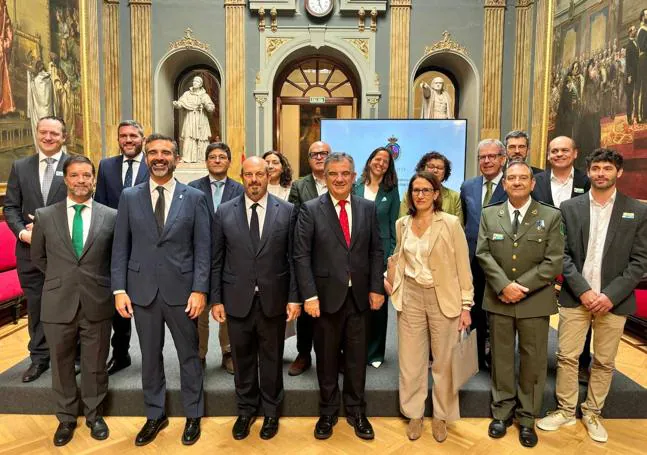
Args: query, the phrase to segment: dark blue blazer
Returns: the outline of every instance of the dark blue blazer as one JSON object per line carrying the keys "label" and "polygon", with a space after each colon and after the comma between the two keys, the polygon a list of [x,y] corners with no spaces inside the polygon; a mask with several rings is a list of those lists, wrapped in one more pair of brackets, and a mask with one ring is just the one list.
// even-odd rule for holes
{"label": "dark blue blazer", "polygon": [[216,214],[213,231],[214,247],[210,303],[224,303],[226,313],[235,317],[242,318],[248,315],[252,307],[255,283],[259,288],[261,308],[266,317],[275,317],[286,313],[286,303],[299,303],[296,277],[294,271],[292,256],[292,245],[298,210],[294,205],[269,194],[260,243],[257,251],[253,252],[246,211],[244,194],[239,196],[230,201],[220,205]]}
{"label": "dark blue blazer", "polygon": [[[550,181],[551,173],[550,169],[547,170],[539,174],[535,175],[535,187],[532,193],[532,198],[542,202],[554,206]],[[573,186],[571,194],[571,198],[584,194],[590,190],[590,183],[589,179],[585,173],[576,168],[574,169]]]}
{"label": "dark blue blazer", "polygon": [[[212,215],[215,215],[215,209],[213,203],[212,191],[209,176],[206,176],[190,182],[188,185],[192,187],[200,190],[206,195],[209,207],[210,207]],[[222,195],[221,204],[231,200],[244,193],[244,189],[242,185],[236,181],[230,178],[227,178],[225,184]]]}
{"label": "dark blue blazer", "polygon": [[[483,176],[477,176],[463,182],[460,189],[460,196],[465,222],[465,231],[469,249],[470,262],[474,259],[478,236],[482,206],[482,196]],[[507,200],[507,195],[503,188],[502,178],[493,193],[490,204]]]}
{"label": "dark blue blazer", "polygon": [[211,257],[211,217],[205,195],[200,191],[178,182],[173,197],[163,232],[158,235],[150,193],[150,180],[123,191],[119,203],[112,253],[111,274],[113,290],[126,290],[134,305],[149,306],[158,292],[168,305],[177,306],[186,305],[191,292],[209,292]]}
{"label": "dark blue blazer", "polygon": [[[96,188],[94,197],[95,201],[117,210],[121,193],[123,190],[122,171],[123,155],[101,159],[99,166]],[[144,158],[142,159],[133,185],[137,185],[145,181],[149,178],[149,172]]]}

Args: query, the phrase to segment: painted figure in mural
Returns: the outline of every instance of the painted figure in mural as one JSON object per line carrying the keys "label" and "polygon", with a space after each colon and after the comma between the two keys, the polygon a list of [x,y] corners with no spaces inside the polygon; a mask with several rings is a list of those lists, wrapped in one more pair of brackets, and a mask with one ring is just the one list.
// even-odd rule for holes
{"label": "painted figure in mural", "polygon": [[37,124],[40,118],[56,114],[54,101],[53,84],[51,74],[46,71],[42,61],[38,59],[34,66],[34,73],[28,70],[28,85],[27,89],[28,109],[28,116],[31,120],[33,137],[36,138]]}
{"label": "painted figure in mural", "polygon": [[635,39],[636,39],[637,30],[635,26],[631,26],[628,32],[629,40],[625,48],[625,62],[626,74],[625,83],[626,103],[627,121],[630,125],[634,122],[634,118],[637,114],[639,110],[638,97],[639,92],[636,89],[636,83],[638,72],[638,64],[639,50]]}
{"label": "painted figure in mural", "polygon": [[185,109],[185,114],[181,132],[182,154],[182,159],[186,162],[196,162],[202,157],[207,146],[211,135],[211,131],[208,118],[206,112],[214,112],[215,106],[209,95],[203,87],[203,79],[199,76],[195,76],[192,83],[192,87],[183,94],[177,101],[173,101],[173,106],[177,109]]}
{"label": "painted figure in mural", "polygon": [[450,95],[444,88],[444,80],[440,77],[436,77],[431,82],[431,86],[423,81],[420,86],[422,90],[423,99],[421,113],[421,118],[426,119],[454,119],[453,108],[453,102]]}
{"label": "painted figure in mural", "polygon": [[14,111],[15,107],[13,99],[9,74],[9,63],[11,55],[11,49],[13,41],[13,30],[5,0],[0,0],[0,115],[6,114]]}
{"label": "painted figure in mural", "polygon": [[53,62],[50,62],[50,71],[53,87],[54,105],[54,109],[58,116],[62,117],[71,130],[71,133],[68,138],[68,145],[74,148],[76,144],[76,139],[74,133],[74,115],[73,96],[70,79],[67,75],[65,71],[56,67]]}
{"label": "painted figure in mural", "polygon": [[642,9],[640,16],[640,28],[637,33],[636,40],[639,49],[638,68],[638,72],[635,90],[638,90],[640,103],[636,107],[639,123],[647,123],[647,9]]}

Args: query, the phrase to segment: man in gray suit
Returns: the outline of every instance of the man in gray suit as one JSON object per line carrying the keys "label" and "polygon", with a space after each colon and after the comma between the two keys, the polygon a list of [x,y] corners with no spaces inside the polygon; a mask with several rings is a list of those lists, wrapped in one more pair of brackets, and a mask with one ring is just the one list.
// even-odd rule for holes
{"label": "man in gray suit", "polygon": [[16,244],[17,269],[21,286],[27,299],[28,326],[30,339],[28,346],[30,354],[31,364],[22,377],[22,382],[30,382],[35,380],[49,368],[50,355],[40,318],[41,312],[41,297],[45,275],[30,260],[30,249],[34,216],[37,209],[50,205],[65,199],[66,191],[63,182],[63,164],[67,156],[63,149],[66,138],[66,127],[64,121],[57,117],[43,117],[37,124],[37,139],[38,149],[35,154],[15,161],[12,166],[7,184],[4,212],[8,225],[19,240]]}
{"label": "man in gray suit", "polygon": [[[327,192],[327,188],[324,173],[324,164],[327,157],[332,151],[330,145],[321,141],[317,141],[310,145],[308,152],[308,160],[312,173],[307,175],[293,183],[289,194],[288,201],[294,205],[298,211],[303,204],[308,201],[316,198]],[[290,366],[287,373],[291,376],[298,376],[311,367],[311,353],[313,345],[313,318],[308,314],[303,312],[297,320],[297,344],[298,356]]]}
{"label": "man in gray suit", "polygon": [[108,355],[112,318],[114,311],[113,297],[110,291],[110,260],[116,211],[92,200],[95,178],[95,167],[86,156],[70,155],[63,167],[64,179],[68,194],[67,199],[37,210],[32,237],[31,256],[33,264],[46,275],[41,304],[41,319],[50,349],[52,365],[52,385],[57,401],[57,417],[60,423],[54,437],[55,446],[63,446],[71,440],[76,426],[79,407],[74,363],[77,345],[81,344],[81,393],[87,425],[94,439],[101,440],[108,438],[109,430],[102,416],[102,404],[107,394],[108,384],[106,361]]}
{"label": "man in gray suit", "polygon": [[587,157],[587,172],[591,182],[590,192],[562,203],[561,208],[567,239],[564,256],[564,282],[559,299],[560,306],[559,339],[556,390],[558,409],[536,423],[539,428],[546,431],[556,430],[562,426],[574,425],[578,396],[578,357],[582,351],[587,331],[591,325],[594,331],[593,345],[594,355],[586,400],[581,406],[584,424],[592,440],[605,443],[609,438],[600,417],[612,380],[615,359],[627,317],[637,310],[634,290],[647,270],[647,205],[616,191],[616,180],[622,176],[623,157],[616,151],[602,148],[596,150]]}

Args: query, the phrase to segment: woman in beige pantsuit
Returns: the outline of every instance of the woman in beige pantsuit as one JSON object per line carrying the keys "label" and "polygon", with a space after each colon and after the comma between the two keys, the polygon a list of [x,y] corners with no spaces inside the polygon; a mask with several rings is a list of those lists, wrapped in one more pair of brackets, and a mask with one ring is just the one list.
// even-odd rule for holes
{"label": "woman in beige pantsuit", "polygon": [[399,364],[399,391],[401,412],[410,419],[407,431],[409,439],[414,440],[420,437],[423,426],[422,422],[428,390],[428,364],[430,343],[434,361],[432,365],[433,389],[432,396],[433,404],[432,434],[439,443],[447,438],[446,424],[460,418],[458,393],[454,393],[451,372],[451,355],[453,346],[459,341],[459,331],[471,325],[470,309],[473,304],[473,287],[466,239],[459,218],[442,212],[441,185],[437,178],[429,172],[418,172],[411,178],[406,198],[410,201],[409,215],[399,219],[396,224],[396,247],[391,260],[396,262],[392,283],[385,279],[385,287],[398,314]]}

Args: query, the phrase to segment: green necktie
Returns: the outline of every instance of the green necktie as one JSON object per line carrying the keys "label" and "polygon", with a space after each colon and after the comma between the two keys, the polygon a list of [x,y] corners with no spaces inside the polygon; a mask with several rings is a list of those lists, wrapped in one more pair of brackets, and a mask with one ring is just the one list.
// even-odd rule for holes
{"label": "green necktie", "polygon": [[82,204],[76,204],[72,206],[75,209],[75,213],[73,221],[72,232],[72,242],[74,250],[79,259],[81,255],[83,250],[83,220],[81,215],[81,211],[86,206]]}
{"label": "green necktie", "polygon": [[493,182],[491,181],[487,181],[486,184],[486,191],[482,206],[486,206],[489,203],[492,196],[492,190]]}

